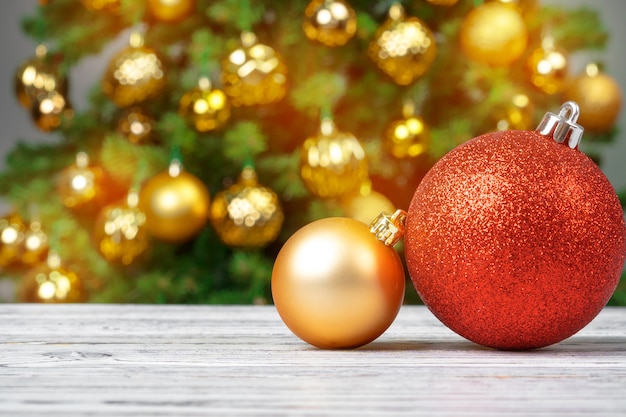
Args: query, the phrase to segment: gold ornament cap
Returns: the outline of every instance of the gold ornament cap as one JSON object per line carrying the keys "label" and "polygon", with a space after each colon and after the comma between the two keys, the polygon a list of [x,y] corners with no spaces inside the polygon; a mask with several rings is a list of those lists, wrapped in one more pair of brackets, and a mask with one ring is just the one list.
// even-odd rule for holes
{"label": "gold ornament cap", "polygon": [[398,208],[392,215],[383,212],[376,217],[370,225],[370,232],[379,240],[387,246],[393,247],[404,236],[405,230],[405,221],[407,217],[407,212]]}
{"label": "gold ornament cap", "polygon": [[566,101],[561,107],[558,115],[550,112],[547,112],[536,130],[539,134],[552,137],[558,143],[566,143],[572,149],[576,149],[579,145],[584,132],[584,128],[576,123],[580,114],[580,110],[578,104],[573,101]]}

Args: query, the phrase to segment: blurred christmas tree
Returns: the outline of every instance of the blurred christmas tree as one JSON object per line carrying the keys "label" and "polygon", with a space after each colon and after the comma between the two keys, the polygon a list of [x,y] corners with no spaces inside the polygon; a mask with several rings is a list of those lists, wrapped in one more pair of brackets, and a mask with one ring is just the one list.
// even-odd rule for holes
{"label": "blurred christmas tree", "polygon": [[[534,129],[545,112],[557,110],[565,99],[574,99],[581,106],[581,124],[587,128],[582,150],[589,154],[615,137],[614,121],[621,105],[620,87],[594,62],[583,75],[569,73],[570,54],[585,49],[603,49],[607,36],[593,9],[564,10],[539,6],[538,1],[418,0],[404,2],[357,0],[297,0],[285,3],[236,0],[41,0],[36,14],[23,20],[23,29],[38,45],[31,58],[16,69],[16,96],[40,129],[51,134],[48,144],[18,145],[7,158],[7,170],[1,174],[0,193],[12,202],[16,212],[0,220],[0,266],[19,281],[21,301],[224,303],[268,302],[272,262],[281,245],[295,230],[315,219],[340,214],[368,222],[381,211],[406,208],[421,177],[439,157],[470,138],[498,129]],[[97,53],[120,35],[129,42],[102,70],[102,81],[91,90],[89,110],[75,112],[68,101],[69,69],[85,57]],[[626,290],[617,292],[615,299],[626,304]]]}

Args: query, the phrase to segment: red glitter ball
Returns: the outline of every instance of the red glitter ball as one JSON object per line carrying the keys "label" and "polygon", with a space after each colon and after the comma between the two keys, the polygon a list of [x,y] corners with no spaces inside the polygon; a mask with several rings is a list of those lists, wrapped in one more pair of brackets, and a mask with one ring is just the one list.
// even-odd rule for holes
{"label": "red glitter ball", "polygon": [[409,208],[405,238],[405,250],[408,269],[415,288],[425,304],[445,325],[460,335],[481,345],[506,350],[521,350],[537,348],[560,342],[586,326],[605,306],[618,284],[626,256],[626,228],[622,209],[612,186],[596,164],[581,152],[533,131],[505,131],[482,135],[454,149],[434,165],[417,188]]}

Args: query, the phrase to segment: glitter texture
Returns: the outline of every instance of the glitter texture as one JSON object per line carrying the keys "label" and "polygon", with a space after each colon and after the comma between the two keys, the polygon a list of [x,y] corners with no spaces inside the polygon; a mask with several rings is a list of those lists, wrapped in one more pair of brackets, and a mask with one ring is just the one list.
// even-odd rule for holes
{"label": "glitter texture", "polygon": [[408,270],[416,290],[429,309],[448,327],[462,336],[484,346],[508,350],[532,349],[556,343],[574,334],[590,322],[606,304],[617,286],[626,256],[626,230],[622,208],[610,183],[593,161],[576,149],[571,149],[533,131],[507,131],[485,134],[458,147],[442,158],[423,179],[415,193],[408,211],[405,247]]}

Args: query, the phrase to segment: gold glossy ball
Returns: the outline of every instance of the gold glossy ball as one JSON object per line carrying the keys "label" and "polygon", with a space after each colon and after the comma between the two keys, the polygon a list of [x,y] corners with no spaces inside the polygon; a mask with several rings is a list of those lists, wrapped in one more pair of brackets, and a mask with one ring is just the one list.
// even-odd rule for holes
{"label": "gold glossy ball", "polygon": [[382,212],[387,213],[393,213],[396,209],[394,204],[384,195],[370,189],[368,192],[359,192],[351,194],[342,199],[341,204],[346,217],[356,220],[368,225]]}
{"label": "gold glossy ball", "polygon": [[430,142],[430,128],[422,118],[418,116],[412,116],[394,121],[388,126],[385,132],[383,145],[395,158],[413,158],[427,153]]}
{"label": "gold glossy ball", "polygon": [[102,90],[118,107],[129,107],[159,96],[166,86],[165,69],[159,56],[153,49],[143,46],[129,46],[121,51],[112,58],[105,72],[102,82]]}
{"label": "gold glossy ball", "polygon": [[29,266],[33,266],[42,263],[47,259],[49,251],[48,240],[46,233],[42,230],[40,221],[31,221],[24,233],[24,238],[22,242],[21,255],[20,261],[22,265]]}
{"label": "gold glossy ball", "polygon": [[149,144],[153,144],[158,142],[157,136],[155,130],[155,119],[144,110],[139,107],[131,107],[122,114],[118,120],[116,129],[118,134],[126,138],[131,143],[139,145]]}
{"label": "gold glossy ball", "polygon": [[146,227],[150,235],[160,240],[173,243],[180,243],[188,240],[198,234],[208,221],[210,201],[209,192],[203,183],[195,176],[185,171],[181,171],[172,175],[171,169],[155,176],[148,180],[141,189],[139,196],[139,208],[146,216]]}
{"label": "gold glossy ball", "polygon": [[36,55],[22,63],[15,72],[14,81],[14,85],[15,93],[19,103],[25,108],[30,110],[39,102],[38,97],[46,94],[55,92],[59,94],[63,97],[66,97],[68,92],[68,82],[67,77],[61,75],[58,67],[53,60],[53,58],[47,55],[46,47],[39,45],[36,50]]}
{"label": "gold glossy ball", "polygon": [[301,339],[319,348],[330,349],[355,348],[366,344],[377,338],[392,324],[402,304],[405,288],[405,278],[402,263],[396,251],[375,238],[368,226],[359,221],[346,218],[326,218],[306,225],[291,236],[281,249],[275,261],[272,275],[271,288],[274,303],[280,316],[290,330]]}
{"label": "gold glossy ball", "polygon": [[355,136],[348,132],[338,131],[331,119],[324,119],[322,124],[320,133],[305,140],[300,151],[300,174],[308,189],[314,194],[320,197],[336,197],[350,193],[358,189],[362,183],[368,176],[368,165],[364,149]]}
{"label": "gold glossy ball", "polygon": [[534,119],[534,105],[526,94],[521,93],[513,96],[510,102],[506,103],[494,111],[494,116],[496,128],[500,131],[513,130],[532,130],[537,123]]}
{"label": "gold glossy ball", "polygon": [[427,71],[435,59],[437,47],[433,33],[423,21],[415,17],[406,18],[403,7],[398,3],[396,3],[390,8],[389,17],[377,31],[368,48],[368,54],[380,69],[394,80],[398,85],[409,85]]}
{"label": "gold glossy ball", "polygon": [[27,272],[22,279],[19,298],[21,302],[34,303],[72,303],[85,302],[88,297],[83,281],[77,274],[61,266],[55,266],[51,267],[47,262],[34,267]]}
{"label": "gold glossy ball", "polygon": [[480,63],[493,66],[508,66],[521,57],[525,51],[528,40],[528,33],[526,25],[517,7],[499,2],[485,3],[473,9],[464,19],[460,31],[459,40],[462,51],[469,58]]}
{"label": "gold glossy ball", "polygon": [[218,129],[224,125],[229,120],[231,112],[231,107],[228,99],[225,93],[221,90],[212,88],[207,84],[196,87],[184,94],[179,103],[179,114],[186,119],[189,124],[193,126],[199,132],[206,132]]}
{"label": "gold glossy ball", "polygon": [[16,213],[12,213],[0,218],[0,268],[3,268],[11,266],[19,262],[22,250],[23,241],[26,228],[23,219]]}
{"label": "gold glossy ball", "polygon": [[215,195],[211,204],[211,212],[210,217],[212,225],[220,238],[226,245],[238,247],[262,247],[275,240],[279,233],[284,219],[284,215],[277,194],[269,188],[258,184],[256,172],[251,167],[246,167],[242,172],[238,182]]}
{"label": "gold glossy ball", "polygon": [[164,23],[174,23],[179,22],[191,14],[194,10],[196,6],[196,0],[147,0],[147,8],[150,14],[157,20]]}
{"label": "gold glossy ball", "polygon": [[579,104],[580,110],[580,116],[577,123],[590,132],[599,133],[609,131],[615,124],[620,112],[622,104],[623,96],[620,85],[616,82],[614,78],[603,72],[599,71],[597,67],[593,65],[589,65],[585,73],[574,78],[571,82],[564,94],[567,100],[572,100]]}
{"label": "gold glossy ball", "polygon": [[286,95],[287,67],[282,58],[272,47],[257,42],[256,36],[250,32],[244,32],[241,37],[241,45],[229,54],[222,62],[222,82],[224,86],[224,91],[231,100],[232,104],[236,106],[247,105],[268,104],[280,101]]}
{"label": "gold glossy ball", "polygon": [[43,132],[51,132],[58,128],[64,123],[72,119],[74,115],[71,105],[66,97],[60,93],[55,91],[42,93],[37,96],[31,110],[31,117],[36,126]]}
{"label": "gold glossy ball", "polygon": [[530,80],[533,85],[543,92],[551,95],[560,93],[565,89],[569,68],[569,61],[567,52],[561,48],[552,45],[544,47],[543,46],[536,49],[532,52],[527,61],[527,68],[530,74]]}
{"label": "gold glossy ball", "polygon": [[307,6],[305,10],[305,15],[303,23],[303,29],[305,34],[308,39],[331,47],[343,45],[354,36],[357,28],[357,23],[355,11],[345,0],[312,0]]}
{"label": "gold glossy ball", "polygon": [[120,0],[81,0],[84,7],[89,10],[98,12],[101,11],[113,13],[119,12],[121,4],[120,5]]}
{"label": "gold glossy ball", "polygon": [[125,265],[129,265],[137,258],[146,252],[149,246],[149,236],[145,226],[146,216],[135,206],[125,201],[112,204],[104,208],[99,214],[94,225],[94,231],[93,236],[97,249],[108,262]]}

